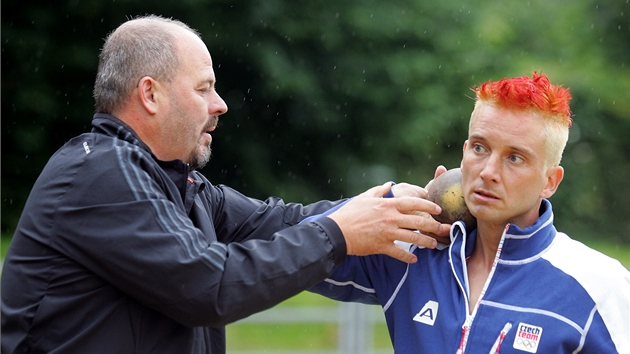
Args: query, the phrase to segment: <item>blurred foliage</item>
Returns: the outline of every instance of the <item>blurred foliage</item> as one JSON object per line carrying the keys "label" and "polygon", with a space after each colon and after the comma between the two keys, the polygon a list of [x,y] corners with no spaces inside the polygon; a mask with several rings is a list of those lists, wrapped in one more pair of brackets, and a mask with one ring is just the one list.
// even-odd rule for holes
{"label": "blurred foliage", "polygon": [[68,139],[89,129],[93,106],[91,92],[102,39],[127,18],[148,13],[177,18],[199,30],[213,57],[219,90],[230,108],[214,135],[214,158],[202,172],[214,183],[225,183],[255,198],[277,195],[289,201],[307,202],[353,195],[390,179],[424,185],[440,163],[450,168],[458,166],[472,106],[470,87],[490,79],[544,72],[555,82],[572,88],[574,125],[563,161],[567,176],[553,199],[558,228],[578,238],[606,237],[615,242],[630,243],[630,190],[626,184],[630,173],[630,7],[628,0],[518,1],[445,0],[437,2],[410,0],[289,1],[165,0],[155,4],[138,0],[88,1],[31,1],[27,4],[9,0],[2,4],[2,232],[12,232],[30,189],[48,158]]}

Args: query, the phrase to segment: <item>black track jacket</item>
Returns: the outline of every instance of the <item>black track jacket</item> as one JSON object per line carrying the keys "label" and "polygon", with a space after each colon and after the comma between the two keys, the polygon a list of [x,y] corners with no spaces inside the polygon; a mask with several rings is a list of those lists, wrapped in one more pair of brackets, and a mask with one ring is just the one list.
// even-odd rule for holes
{"label": "black track jacket", "polygon": [[323,212],[337,203],[324,201],[305,206],[271,198],[264,201],[249,198],[226,186],[212,186],[200,172],[189,172],[188,165],[179,160],[159,161],[128,126],[113,116],[97,113],[93,120],[93,130],[71,140],[52,156],[32,189],[6,257],[2,274],[2,353],[213,353],[225,353],[225,325],[270,307],[323,280],[346,256],[346,246],[340,228],[330,219],[296,225],[307,216]]}

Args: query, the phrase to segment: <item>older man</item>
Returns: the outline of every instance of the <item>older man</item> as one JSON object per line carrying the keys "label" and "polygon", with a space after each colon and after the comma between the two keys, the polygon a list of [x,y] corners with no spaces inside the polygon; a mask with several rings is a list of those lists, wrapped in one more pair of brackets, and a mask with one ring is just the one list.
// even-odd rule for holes
{"label": "older man", "polygon": [[225,353],[224,325],[270,307],[323,280],[349,254],[360,255],[384,253],[407,262],[415,262],[415,256],[395,246],[396,239],[434,248],[435,240],[412,231],[418,229],[433,233],[447,232],[449,227],[414,214],[424,212],[439,213],[438,206],[421,198],[426,192],[420,187],[396,184],[394,193],[409,197],[382,199],[390,190],[390,184],[376,187],[345,203],[327,218],[297,225],[304,218],[342,203],[322,201],[311,205],[287,204],[275,197],[262,201],[246,197],[229,187],[212,185],[198,170],[210,159],[212,134],[227,107],[216,91],[211,55],[197,33],[181,22],[148,15],[124,23],[107,38],[101,56],[94,91],[96,106],[92,131],[72,139],[51,158],[31,192],[6,257],[2,277],[2,353]]}

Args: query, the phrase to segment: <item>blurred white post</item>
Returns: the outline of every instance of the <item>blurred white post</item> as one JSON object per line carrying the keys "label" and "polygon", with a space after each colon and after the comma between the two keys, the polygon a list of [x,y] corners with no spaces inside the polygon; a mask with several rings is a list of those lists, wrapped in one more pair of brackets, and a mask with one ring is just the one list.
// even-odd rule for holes
{"label": "blurred white post", "polygon": [[362,354],[369,353],[372,348],[372,323],[370,314],[368,311],[368,305],[356,303],[340,303],[338,317],[339,315],[338,342],[338,350],[340,354]]}

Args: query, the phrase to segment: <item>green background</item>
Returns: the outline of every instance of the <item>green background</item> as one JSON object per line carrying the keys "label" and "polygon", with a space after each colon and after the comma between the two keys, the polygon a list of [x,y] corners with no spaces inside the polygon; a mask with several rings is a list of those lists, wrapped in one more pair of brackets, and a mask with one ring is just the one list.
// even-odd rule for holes
{"label": "green background", "polygon": [[[2,1],[1,48],[2,73],[1,228],[4,252],[32,185],[49,157],[69,138],[89,130],[94,105],[91,94],[100,48],[106,35],[129,17],[149,13],[180,19],[200,31],[213,57],[219,92],[230,107],[213,136],[214,157],[202,172],[215,184],[225,183],[252,197],[280,196],[288,201],[304,202],[350,196],[388,180],[424,185],[440,163],[449,168],[458,166],[473,102],[470,87],[490,79],[544,72],[552,81],[571,88],[574,125],[562,163],[567,174],[553,200],[557,228],[613,256],[630,266],[630,66],[630,5],[628,0],[432,1],[391,0],[245,1],[162,0],[158,3],[132,0],[94,1]],[[274,333],[288,333],[281,342],[329,343],[336,330],[327,327],[306,329],[292,326],[293,333],[271,326],[249,329],[246,335],[236,332],[249,325],[230,326],[229,346],[239,349],[244,341],[230,339],[248,337],[248,343],[255,342],[258,330],[261,342],[273,342]],[[324,300],[302,295],[291,301],[312,303]],[[299,333],[311,333],[316,339],[304,340]]]}
{"label": "green background", "polygon": [[2,1],[2,234],[12,234],[29,190],[51,154],[70,138],[90,129],[93,104],[91,93],[100,49],[107,34],[129,17],[149,13],[178,18],[199,29],[213,57],[219,92],[230,107],[213,136],[214,158],[203,171],[214,184],[225,183],[253,197],[279,196],[289,201],[305,202],[349,196],[387,180],[425,185],[439,163],[451,168],[458,166],[473,104],[470,87],[487,80],[542,72],[571,89],[574,124],[563,161],[567,176],[553,199],[557,228],[578,239],[605,239],[615,243],[630,244],[630,87],[630,6],[627,0],[517,1],[417,1],[403,0],[381,1],[239,1],[161,0],[158,5],[142,1],[18,1]]}

